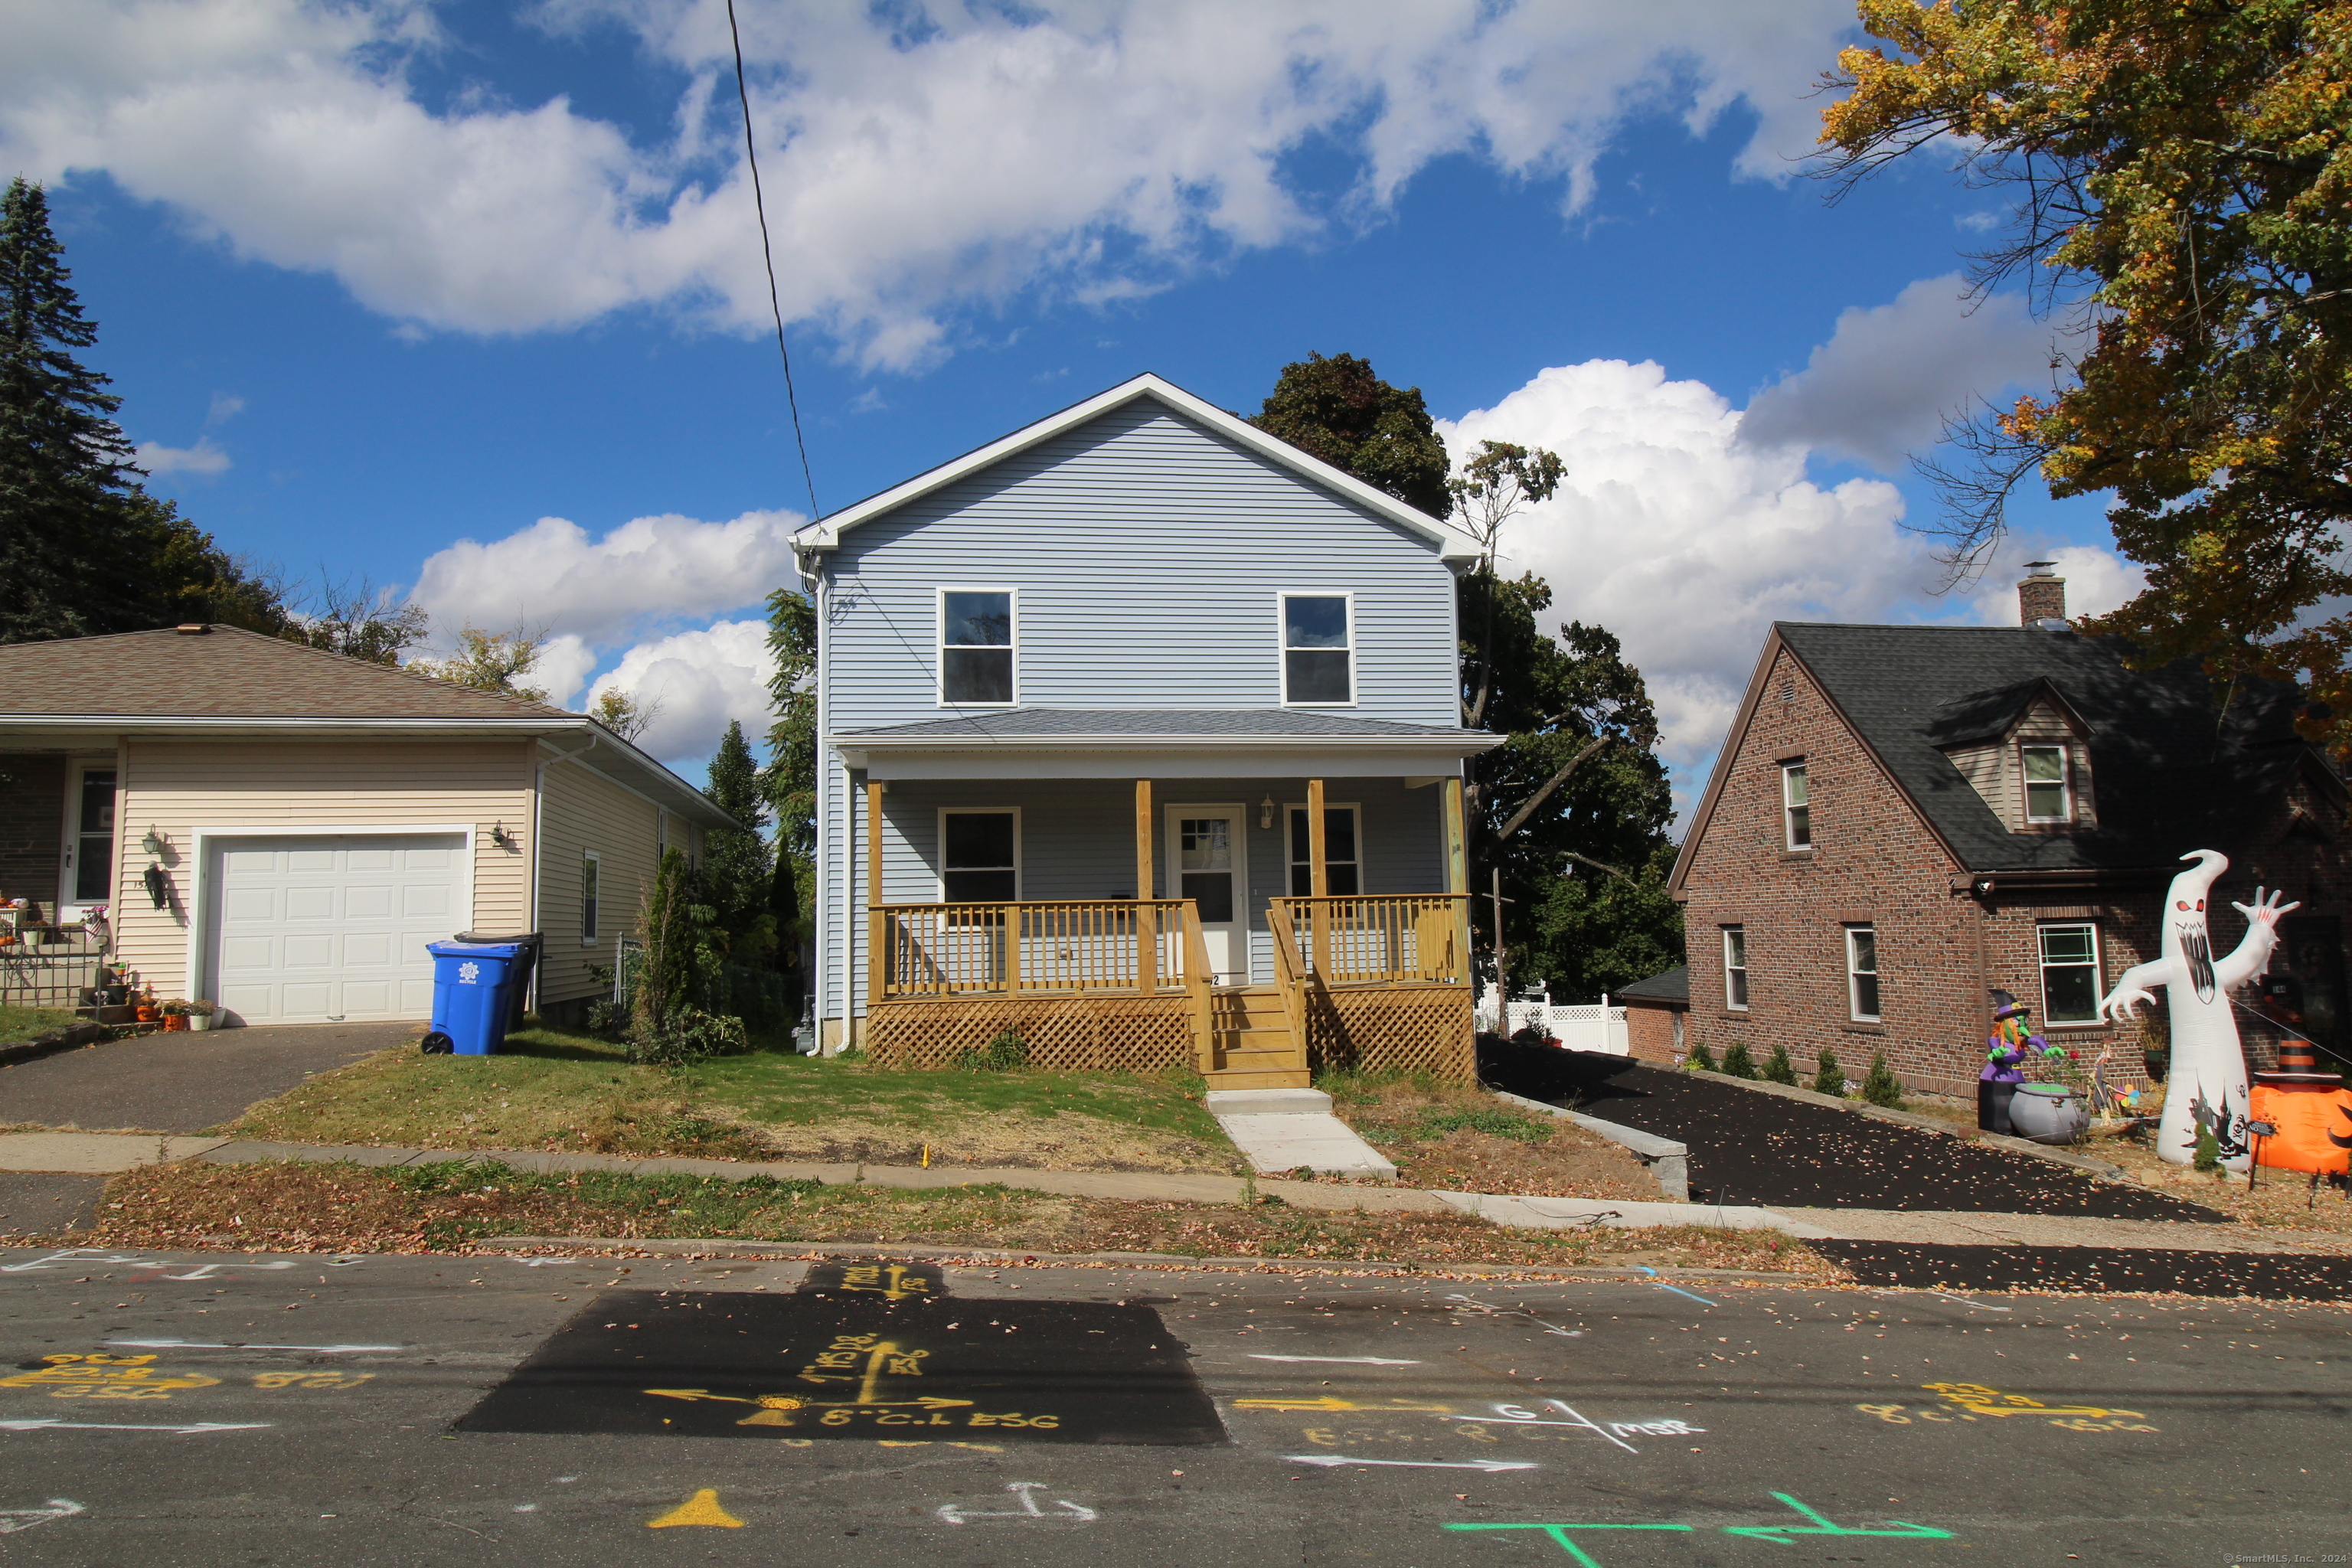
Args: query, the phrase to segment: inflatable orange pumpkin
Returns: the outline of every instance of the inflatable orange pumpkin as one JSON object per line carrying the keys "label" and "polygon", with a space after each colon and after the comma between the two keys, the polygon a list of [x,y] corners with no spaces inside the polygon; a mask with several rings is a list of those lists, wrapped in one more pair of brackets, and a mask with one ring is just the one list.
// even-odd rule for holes
{"label": "inflatable orange pumpkin", "polygon": [[2316,1054],[2308,1041],[2289,1040],[2281,1042],[2279,1071],[2256,1074],[2250,1104],[2250,1120],[2274,1125],[2276,1133],[2260,1138],[2255,1158],[2261,1166],[2319,1173],[2346,1173],[2352,1165],[2352,1089],[2345,1089],[2340,1076],[2319,1072]]}

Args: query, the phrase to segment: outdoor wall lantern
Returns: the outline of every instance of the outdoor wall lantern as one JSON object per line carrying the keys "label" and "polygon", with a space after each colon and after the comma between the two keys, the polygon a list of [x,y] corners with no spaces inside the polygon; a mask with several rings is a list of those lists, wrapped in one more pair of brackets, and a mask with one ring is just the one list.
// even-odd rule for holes
{"label": "outdoor wall lantern", "polygon": [[1262,830],[1270,830],[1274,824],[1275,803],[1269,792],[1262,801],[1259,815],[1259,825]]}
{"label": "outdoor wall lantern", "polygon": [[141,841],[142,849],[149,857],[161,859],[167,847],[167,842],[152,824]]}
{"label": "outdoor wall lantern", "polygon": [[517,847],[517,840],[505,830],[501,821],[494,824],[492,837],[494,844],[501,849],[510,851]]}

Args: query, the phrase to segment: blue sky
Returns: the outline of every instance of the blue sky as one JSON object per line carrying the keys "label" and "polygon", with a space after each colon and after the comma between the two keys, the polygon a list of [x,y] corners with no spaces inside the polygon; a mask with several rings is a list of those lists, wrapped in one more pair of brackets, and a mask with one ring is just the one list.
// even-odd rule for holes
{"label": "blue sky", "polygon": [[[1365,354],[1390,380],[1420,384],[1454,441],[1497,435],[1560,449],[1570,485],[1506,537],[1513,559],[1552,578],[1564,612],[1618,629],[1658,691],[1679,784],[1701,777],[1769,619],[2012,619],[2015,563],[2059,549],[2079,608],[2106,608],[2130,590],[2095,504],[2032,501],[1981,592],[1937,596],[1926,546],[1898,525],[1934,511],[1905,458],[1932,442],[1938,410],[2046,378],[2051,332],[2008,296],[1965,313],[1953,276],[1994,209],[1927,162],[1836,203],[1794,171],[1818,118],[1811,80],[1853,37],[1850,8],[1804,0],[1661,0],[1657,5],[803,5],[739,0],[817,499],[830,510],[1145,369],[1246,414],[1307,350]],[[695,767],[730,715],[760,721],[756,600],[782,577],[782,537],[809,509],[783,412],[719,5],[706,0],[313,6],[289,0],[0,0],[16,47],[0,68],[0,164],[45,180],[131,438],[148,446],[157,486],[229,547],[285,568],[415,591],[441,626],[544,624],[560,700],[614,681],[663,700],[655,749]]]}

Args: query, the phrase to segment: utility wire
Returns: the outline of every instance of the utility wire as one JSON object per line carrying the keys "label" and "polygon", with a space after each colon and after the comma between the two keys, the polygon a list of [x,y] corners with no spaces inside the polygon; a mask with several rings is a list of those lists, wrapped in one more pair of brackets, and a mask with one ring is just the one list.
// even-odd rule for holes
{"label": "utility wire", "polygon": [[782,365],[791,419],[811,505],[812,521],[821,515],[799,415],[786,342],[757,154],[734,0],[726,0],[746,140],[747,158],[751,177],[778,348]]}

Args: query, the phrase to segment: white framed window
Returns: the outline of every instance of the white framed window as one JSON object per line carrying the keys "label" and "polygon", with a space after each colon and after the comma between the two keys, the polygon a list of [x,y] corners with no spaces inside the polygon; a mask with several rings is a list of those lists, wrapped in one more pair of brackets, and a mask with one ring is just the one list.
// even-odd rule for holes
{"label": "white framed window", "polygon": [[1294,706],[1352,706],[1355,689],[1352,593],[1285,592],[1278,595],[1284,703]]}
{"label": "white framed window", "polygon": [[948,903],[996,903],[1018,901],[1021,897],[1021,810],[1016,807],[942,807],[939,813],[940,853],[939,876],[940,901]]}
{"label": "white framed window", "polygon": [[1844,928],[1851,1018],[1862,1022],[1878,1022],[1881,1016],[1881,986],[1874,926],[1858,925]]}
{"label": "white framed window", "polygon": [[2071,784],[2067,748],[2060,744],[2028,744],[2021,747],[2021,764],[2022,773],[2026,819],[2031,823],[2064,823],[2072,820]]}
{"label": "white framed window", "polygon": [[1813,843],[1811,826],[1807,765],[1802,762],[1783,764],[1780,770],[1783,804],[1785,847],[1791,851],[1810,850]]}
{"label": "white framed window", "polygon": [[593,946],[599,940],[601,881],[600,857],[596,851],[583,851],[581,873],[581,927],[583,946]]}
{"label": "white framed window", "polygon": [[2104,994],[2097,929],[2094,922],[2048,923],[2038,927],[2039,959],[2042,991],[2042,1017],[2046,1025],[2092,1025],[2099,1022],[2099,1000]]}
{"label": "white framed window", "polygon": [[[1354,805],[1326,805],[1325,813],[1327,891],[1332,896],[1355,896],[1363,892],[1359,808]],[[1307,806],[1302,803],[1286,808],[1289,895],[1295,897],[1312,896],[1311,832]]]}
{"label": "white framed window", "polygon": [[58,918],[78,918],[79,910],[93,904],[112,904],[117,831],[117,772],[111,761],[104,763],[78,764],[69,772],[66,815],[66,850],[58,897]]}
{"label": "white framed window", "polygon": [[1744,927],[1725,927],[1722,931],[1725,981],[1725,1005],[1727,1010],[1746,1011],[1749,1005],[1748,960]]}
{"label": "white framed window", "polygon": [[1017,703],[1017,594],[1010,588],[942,587],[938,590],[938,637],[939,703],[943,706],[1011,707]]}

